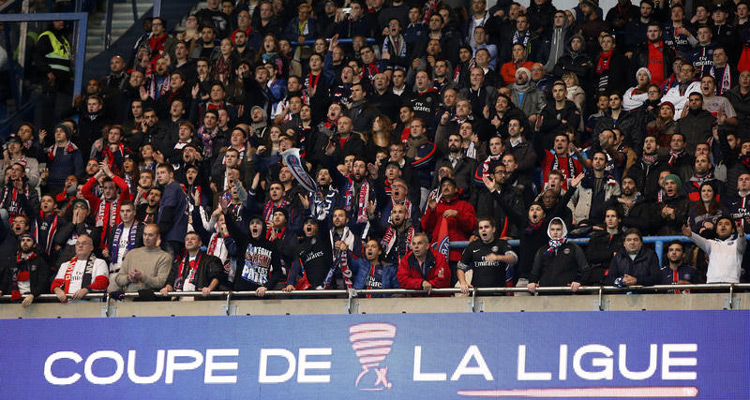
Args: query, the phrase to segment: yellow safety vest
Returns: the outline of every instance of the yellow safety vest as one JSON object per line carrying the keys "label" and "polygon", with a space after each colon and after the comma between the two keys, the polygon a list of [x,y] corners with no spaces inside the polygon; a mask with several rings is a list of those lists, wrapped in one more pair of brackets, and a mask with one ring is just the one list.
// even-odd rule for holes
{"label": "yellow safety vest", "polygon": [[45,57],[47,58],[48,64],[51,69],[66,72],[70,72],[70,56],[71,46],[67,39],[63,37],[62,43],[52,31],[46,31],[39,35],[38,41],[44,37],[48,37],[52,46],[52,51],[46,54]]}

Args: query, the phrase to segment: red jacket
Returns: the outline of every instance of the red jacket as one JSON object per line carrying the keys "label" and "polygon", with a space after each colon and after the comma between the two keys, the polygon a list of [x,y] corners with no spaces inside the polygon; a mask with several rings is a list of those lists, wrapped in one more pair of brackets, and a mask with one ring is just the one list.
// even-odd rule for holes
{"label": "red jacket", "polygon": [[[397,273],[397,278],[402,289],[422,290],[422,281],[427,281],[431,284],[433,288],[447,288],[450,286],[451,272],[444,257],[429,246],[429,251],[421,269],[412,250],[408,253],[400,261]],[[425,274],[421,273],[424,268]]]}
{"label": "red jacket", "polygon": [[[431,234],[432,244],[438,240],[438,232],[443,214],[446,210],[458,210],[458,215],[447,219],[449,232],[449,239],[451,242],[456,241],[467,241],[472,233],[476,228],[478,223],[474,207],[470,203],[458,199],[457,194],[452,200],[448,201],[441,199],[434,210],[427,207],[422,217],[421,222],[423,231]],[[460,261],[462,252],[462,249],[451,249],[449,255],[449,261]]]}

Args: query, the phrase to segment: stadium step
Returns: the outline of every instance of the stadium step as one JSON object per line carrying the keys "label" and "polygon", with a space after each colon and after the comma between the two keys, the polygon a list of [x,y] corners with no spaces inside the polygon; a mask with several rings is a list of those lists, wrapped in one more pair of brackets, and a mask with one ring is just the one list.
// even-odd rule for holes
{"label": "stadium step", "polygon": [[[89,15],[86,50],[86,60],[88,60],[105,50],[106,12],[96,12]],[[111,43],[113,43],[129,29],[134,24],[133,17],[132,5],[130,1],[113,4],[113,10],[111,36]],[[142,16],[153,7],[153,1],[137,0],[136,5],[138,17]]]}

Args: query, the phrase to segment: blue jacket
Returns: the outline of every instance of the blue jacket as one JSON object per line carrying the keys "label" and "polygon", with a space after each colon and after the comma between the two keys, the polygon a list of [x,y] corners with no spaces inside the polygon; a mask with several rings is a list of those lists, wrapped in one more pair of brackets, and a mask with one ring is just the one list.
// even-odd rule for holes
{"label": "blue jacket", "polygon": [[[380,283],[381,285],[380,289],[389,289],[400,288],[397,278],[397,267],[391,264],[384,264],[379,268],[375,268],[373,280]],[[368,284],[368,280],[371,270],[371,265],[369,261],[364,258],[361,258],[352,260],[351,267],[355,276],[354,279],[354,289],[365,289],[369,286],[375,289],[374,285]],[[390,295],[373,295],[373,297],[390,297]]]}

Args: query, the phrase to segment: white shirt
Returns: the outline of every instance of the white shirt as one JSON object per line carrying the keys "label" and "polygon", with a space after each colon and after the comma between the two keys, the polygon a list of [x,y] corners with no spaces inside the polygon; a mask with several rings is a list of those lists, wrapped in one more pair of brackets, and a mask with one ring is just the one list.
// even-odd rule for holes
{"label": "white shirt", "polygon": [[[65,293],[70,294],[74,293],[82,287],[82,280],[85,272],[87,261],[86,259],[80,260],[79,258],[74,267],[71,276],[69,290]],[[95,257],[92,273],[92,284],[96,278],[101,275],[108,276],[109,273],[107,263],[103,260]],[[69,266],[70,262],[66,262],[61,265],[56,276],[56,279],[64,280],[66,272]],[[64,283],[61,289],[65,290]]]}

